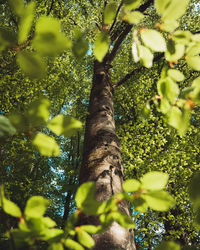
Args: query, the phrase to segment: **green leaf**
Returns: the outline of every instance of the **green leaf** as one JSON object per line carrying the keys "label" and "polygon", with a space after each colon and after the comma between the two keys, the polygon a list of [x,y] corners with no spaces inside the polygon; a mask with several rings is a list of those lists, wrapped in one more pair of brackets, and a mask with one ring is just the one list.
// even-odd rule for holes
{"label": "green leaf", "polygon": [[54,221],[49,217],[43,217],[42,220],[45,226],[49,228],[55,227],[56,226],[56,222]]}
{"label": "green leaf", "polygon": [[112,212],[108,214],[107,219],[109,221],[115,221],[123,227],[126,228],[135,228],[136,226],[136,225],[133,221],[131,217],[123,213],[117,212]]}
{"label": "green leaf", "polygon": [[169,77],[162,79],[158,81],[157,86],[158,91],[159,95],[160,95],[165,98],[171,103],[173,104],[176,100],[179,94],[179,88],[177,84]]}
{"label": "green leaf", "polygon": [[52,119],[48,124],[48,126],[51,130],[53,132],[58,135],[64,134],[62,135],[66,136],[71,136],[76,135],[77,131],[81,129],[82,127],[82,123],[74,118],[69,116],[59,115],[58,115]]}
{"label": "green leaf", "polygon": [[67,248],[67,249],[74,250],[84,250],[84,249],[80,244],[73,240],[69,238],[67,239],[66,239],[64,243]]}
{"label": "green leaf", "polygon": [[191,91],[187,94],[191,93],[190,94],[190,95],[193,101],[194,99],[195,103],[198,103],[199,105],[200,101],[200,77],[197,77],[192,83],[192,85],[189,90]]}
{"label": "green leaf", "polygon": [[95,189],[96,191],[95,183],[91,182],[88,182],[83,184],[78,188],[75,198],[76,204],[78,208],[81,208],[83,203],[89,199],[94,199],[95,197]]}
{"label": "green leaf", "polygon": [[189,45],[186,51],[187,56],[198,56],[200,53],[200,45],[196,44],[194,46],[192,42],[192,44],[190,47]]}
{"label": "green leaf", "polygon": [[64,233],[62,229],[53,228],[49,229],[47,228],[43,230],[40,234],[40,239],[46,241],[50,242],[49,243],[57,241],[59,241],[64,237]]}
{"label": "green leaf", "polygon": [[39,18],[36,24],[35,30],[36,34],[35,38],[33,40],[32,44],[41,55],[46,56],[56,56],[63,52],[66,49],[71,47],[71,41],[61,32],[60,31],[61,29],[59,20],[55,19],[56,18],[46,17],[44,16]]}
{"label": "green leaf", "polygon": [[5,48],[9,46],[17,43],[17,38],[16,33],[12,32],[14,31],[6,27],[0,27],[0,52],[4,50]]}
{"label": "green leaf", "polygon": [[181,250],[181,249],[180,245],[172,241],[164,241],[160,244],[158,245],[160,246],[156,247],[156,249],[154,250]]}
{"label": "green leaf", "polygon": [[175,20],[164,20],[164,21],[161,25],[161,29],[168,32],[173,32],[179,25],[179,23]]}
{"label": "green leaf", "polygon": [[25,210],[24,212],[26,217],[37,218],[42,217],[44,214],[49,204],[49,201],[41,196],[33,196],[28,200],[26,205]]}
{"label": "green leaf", "polygon": [[95,184],[92,182],[88,182],[83,184],[78,188],[75,198],[76,204],[78,208],[81,208],[84,202],[85,202],[90,196],[93,200],[95,196]]}
{"label": "green leaf", "polygon": [[[180,97],[181,98],[188,99],[188,98],[194,89],[194,87],[187,87],[185,88],[181,91],[179,98]],[[200,91],[200,89],[199,89],[198,93],[199,92],[198,96],[200,93],[199,91]],[[192,98],[193,100],[193,97]]]}
{"label": "green leaf", "polygon": [[9,3],[14,13],[19,16],[23,15],[24,9],[24,0],[9,0]]}
{"label": "green leaf", "polygon": [[49,246],[48,249],[49,250],[64,250],[62,243],[58,242],[59,243],[54,243]]}
{"label": "green leaf", "polygon": [[156,0],[154,1],[155,7],[156,9],[158,14],[161,15],[163,14],[169,4],[170,4],[171,0]]}
{"label": "green leaf", "polygon": [[112,23],[114,20],[116,13],[117,9],[117,5],[114,1],[112,2],[111,2],[107,4],[105,9],[104,12],[104,24],[108,24],[108,25],[112,24]]}
{"label": "green leaf", "polygon": [[133,205],[135,210],[140,211],[138,212],[145,213],[147,211],[148,205],[146,201],[142,198],[136,198],[131,202]]}
{"label": "green leaf", "polygon": [[186,60],[188,65],[189,66],[193,69],[197,71],[200,71],[200,56],[186,56]]}
{"label": "green leaf", "polygon": [[135,24],[135,25],[139,23],[144,17],[144,16],[141,12],[137,11],[129,12],[127,11],[125,15],[124,17],[123,15],[123,20],[131,24]]}
{"label": "green leaf", "polygon": [[192,37],[192,42],[193,40],[196,44],[196,42],[199,43],[200,41],[200,34],[196,33],[198,34],[193,34]]}
{"label": "green leaf", "polygon": [[0,138],[3,137],[11,136],[15,134],[16,132],[16,130],[11,123],[9,119],[4,116],[0,115]]}
{"label": "green leaf", "polygon": [[165,57],[167,61],[175,61],[179,60],[182,56],[183,57],[185,50],[185,46],[182,44],[175,44],[174,41],[170,40],[169,40],[167,44],[167,51],[165,53]]}
{"label": "green leaf", "polygon": [[170,196],[168,192],[164,191],[152,191],[145,194],[141,194],[141,197],[146,200],[147,203],[150,208],[155,210],[158,211],[166,211],[170,209],[175,203],[174,199]]}
{"label": "green leaf", "polygon": [[141,61],[141,62],[144,66],[148,68],[152,67],[153,61],[153,55],[149,49],[141,45],[138,46],[139,57]]}
{"label": "green leaf", "polygon": [[42,126],[45,125],[49,117],[49,111],[50,103],[48,99],[44,97],[42,97],[38,99],[31,103],[27,111],[23,115],[21,114],[14,113],[9,116],[9,118],[11,122],[16,128],[19,131],[27,131],[31,129],[32,128],[37,128]]}
{"label": "green leaf", "polygon": [[42,60],[40,56],[35,53],[26,51],[21,51],[21,52],[17,54],[17,62],[25,74],[31,78],[42,78],[45,76],[46,72],[46,66]]}
{"label": "green leaf", "polygon": [[3,196],[2,203],[2,207],[4,211],[4,212],[14,217],[19,217],[23,214],[22,213],[19,207],[13,202],[9,200],[4,197]]}
{"label": "green leaf", "polygon": [[11,113],[11,115],[9,115],[9,119],[10,121],[14,126],[17,130],[19,132],[23,132],[27,130],[28,128],[29,130],[29,123],[27,119],[24,115],[16,113]]}
{"label": "green leaf", "polygon": [[126,9],[129,10],[135,9],[139,7],[141,3],[141,0],[124,0],[124,4]]}
{"label": "green leaf", "polygon": [[162,98],[161,100],[160,107],[160,111],[164,114],[165,114],[170,110],[171,106],[169,102],[166,98]]}
{"label": "green leaf", "polygon": [[32,142],[34,146],[36,146],[40,153],[45,156],[59,156],[60,154],[60,150],[58,145],[54,138],[48,136],[42,133],[38,133],[35,137]]}
{"label": "green leaf", "polygon": [[[114,197],[112,197],[105,203],[105,207],[103,212],[106,213],[110,211],[117,211],[118,209],[117,203]],[[117,200],[117,197],[116,198]]]}
{"label": "green leaf", "polygon": [[127,180],[122,184],[123,188],[124,191],[127,192],[132,192],[136,191],[140,188],[141,184],[140,182],[134,179],[131,179]]}
{"label": "green leaf", "polygon": [[42,217],[36,217],[38,218],[32,217],[27,217],[26,220],[27,225],[31,232],[38,234],[41,234],[45,229],[46,228],[45,225],[42,220]]}
{"label": "green leaf", "polygon": [[150,118],[151,110],[149,103],[150,102],[147,102],[141,112],[141,118],[144,119],[148,120]]}
{"label": "green leaf", "polygon": [[155,3],[156,9],[159,15],[162,15],[162,19],[165,20],[169,20],[171,19],[176,20],[182,16],[186,12],[187,6],[188,5],[190,0],[156,0]]}
{"label": "green leaf", "polygon": [[99,232],[100,231],[102,227],[101,226],[87,225],[82,225],[84,226],[80,226],[81,230],[83,230],[91,234],[95,234]]}
{"label": "green leaf", "polygon": [[161,33],[155,30],[149,29],[145,29],[141,32],[141,36],[143,43],[144,41],[145,46],[150,48],[152,50],[158,52],[162,52],[166,51],[166,45],[165,40]]}
{"label": "green leaf", "polygon": [[31,232],[28,232],[17,229],[13,229],[11,232],[11,234],[14,240],[15,246],[17,246],[17,249],[23,249],[25,247],[26,250],[28,248],[27,244],[30,240],[31,234]]}
{"label": "green leaf", "polygon": [[86,41],[84,33],[80,32],[78,29],[75,33],[75,41],[73,43],[72,49],[73,53],[77,58],[81,58],[84,57],[87,52],[89,48],[88,41]]}
{"label": "green leaf", "polygon": [[178,70],[174,69],[169,69],[167,72],[168,76],[169,76],[174,80],[180,82],[178,81],[183,81],[185,77],[184,77],[183,73]]}
{"label": "green leaf", "polygon": [[173,38],[173,41],[174,39],[177,43],[182,44],[188,45],[192,37],[192,33],[190,31],[186,31],[178,30],[176,31],[175,31],[172,38]]}
{"label": "green leaf", "polygon": [[162,69],[160,77],[161,80],[162,78],[162,80],[166,78],[167,76],[168,66],[168,62],[166,65],[166,62]]}
{"label": "green leaf", "polygon": [[102,62],[104,57],[106,54],[109,48],[110,40],[109,36],[105,31],[104,33],[103,31],[98,34],[94,44],[94,55],[98,61]]}
{"label": "green leaf", "polygon": [[177,129],[180,136],[184,136],[188,128],[190,119],[190,112],[186,110],[181,111],[178,107],[172,107],[168,113],[168,124]]}
{"label": "green leaf", "polygon": [[24,8],[23,14],[20,20],[19,29],[18,42],[20,43],[24,42],[27,38],[31,28],[33,21],[34,16],[35,4],[34,2],[30,2],[25,9]]}
{"label": "green leaf", "polygon": [[29,230],[27,223],[23,218],[22,221],[21,219],[18,225],[19,229],[23,231],[30,232],[30,228]]}
{"label": "green leaf", "polygon": [[190,200],[191,200],[193,204],[195,209],[199,207],[200,207],[200,174],[199,172],[195,174],[194,174],[192,178],[191,182],[189,186],[189,194]]}
{"label": "green leaf", "polygon": [[71,232],[74,236],[75,234],[74,228],[78,220],[79,215],[77,211],[76,212],[70,215],[66,223],[65,227],[65,231],[69,232],[71,235]]}
{"label": "green leaf", "polygon": [[167,173],[160,172],[156,171],[153,171],[146,174],[140,179],[142,184],[142,189],[153,190],[159,190],[164,189],[167,184],[169,178]]}
{"label": "green leaf", "polygon": [[50,106],[50,102],[47,98],[43,97],[41,97],[35,101],[30,105],[26,115],[27,118],[32,127],[36,127],[45,124],[49,118],[50,113],[49,110]]}
{"label": "green leaf", "polygon": [[79,242],[86,247],[90,249],[94,246],[95,243],[93,239],[88,233],[84,231],[79,227],[78,227],[76,231],[77,233],[77,237]]}
{"label": "green leaf", "polygon": [[75,196],[75,200],[78,208],[79,208],[85,213],[89,215],[95,215],[100,213],[104,210],[105,206],[105,203],[98,201],[95,200],[95,191],[96,193],[95,183],[91,182],[88,182],[83,184],[79,187]]}
{"label": "green leaf", "polygon": [[169,6],[167,6],[167,8],[164,12],[162,18],[163,19],[168,19],[168,20],[172,19],[176,20],[183,16],[185,13],[187,9],[188,3],[189,5],[190,0],[171,0]]}
{"label": "green leaf", "polygon": [[134,42],[133,41],[132,48],[132,53],[134,61],[134,62],[138,62],[140,60],[139,55],[138,47],[136,43]]}
{"label": "green leaf", "polygon": [[197,207],[196,206],[195,214],[194,225],[197,229],[199,232],[200,226],[200,208],[199,203]]}

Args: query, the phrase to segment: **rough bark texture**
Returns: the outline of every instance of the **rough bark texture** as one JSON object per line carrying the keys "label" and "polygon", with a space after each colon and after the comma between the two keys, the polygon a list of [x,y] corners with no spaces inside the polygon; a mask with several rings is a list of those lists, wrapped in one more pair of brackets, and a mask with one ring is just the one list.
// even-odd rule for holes
{"label": "rough bark texture", "polygon": [[[95,181],[96,185],[96,199],[101,201],[108,200],[112,195],[121,191],[122,189],[123,176],[124,172],[122,161],[119,141],[116,135],[115,128],[113,101],[113,89],[110,78],[109,67],[106,63],[100,63],[95,60],[94,69],[93,85],[92,87],[88,112],[89,112],[86,123],[85,139],[83,153],[83,161],[80,173],[80,184],[89,181]],[[109,229],[105,233],[94,236],[95,244],[94,250],[135,250],[134,235],[133,230],[124,229],[114,222]],[[129,215],[129,209],[128,204],[125,202],[119,205],[119,210]],[[90,223],[96,224],[95,219],[90,218]]]}

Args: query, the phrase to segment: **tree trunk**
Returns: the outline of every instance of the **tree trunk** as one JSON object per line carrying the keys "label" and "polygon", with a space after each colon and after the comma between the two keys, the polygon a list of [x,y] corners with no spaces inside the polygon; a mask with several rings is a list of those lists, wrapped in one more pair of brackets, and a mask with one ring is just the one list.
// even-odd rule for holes
{"label": "tree trunk", "polygon": [[[124,171],[122,161],[119,141],[116,135],[114,118],[113,95],[114,90],[111,83],[109,70],[110,66],[105,63],[94,62],[94,74],[90,98],[90,102],[88,110],[88,115],[86,123],[86,127],[83,152],[83,160],[80,172],[79,180],[81,184],[88,181],[94,181],[96,184],[96,199],[102,201],[107,200],[114,194],[122,191],[122,186]],[[134,240],[134,231],[123,228],[114,222],[106,232],[98,235],[94,235],[95,245],[94,249],[97,250],[136,250]],[[119,205],[119,210],[129,215],[129,208],[128,203],[124,202]],[[95,219],[90,219],[90,223],[95,223]]]}

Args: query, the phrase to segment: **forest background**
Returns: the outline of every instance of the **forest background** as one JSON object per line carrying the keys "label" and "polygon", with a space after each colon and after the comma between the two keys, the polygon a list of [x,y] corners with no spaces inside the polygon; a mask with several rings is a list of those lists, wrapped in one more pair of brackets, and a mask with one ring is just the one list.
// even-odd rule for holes
{"label": "forest background", "polygon": [[[184,1],[182,14],[178,10],[179,1],[161,1],[165,4],[160,11],[163,16],[167,15],[167,4],[176,2],[174,15],[179,17],[173,19],[170,12],[170,18],[160,19],[158,12],[159,1],[120,1],[44,1],[9,1],[1,0],[0,5],[1,10],[0,23],[0,48],[1,52],[0,67],[1,71],[0,90],[0,184],[2,184],[1,199],[0,248],[5,249],[25,243],[36,249],[45,249],[46,245],[27,236],[27,242],[23,242],[19,235],[12,236],[12,230],[18,226],[18,219],[9,216],[19,217],[21,223],[24,218],[18,215],[17,208],[8,203],[8,211],[3,204],[8,201],[5,197],[14,202],[23,211],[29,198],[36,195],[45,197],[51,202],[45,214],[55,221],[58,229],[63,228],[66,222],[76,209],[75,196],[79,183],[78,178],[82,160],[85,121],[88,114],[89,99],[93,74],[93,66],[95,58],[101,62],[116,45],[116,40],[111,44],[109,36],[115,35],[119,38],[130,25],[130,30],[120,44],[110,69],[112,83],[117,86],[114,95],[114,103],[116,131],[121,144],[125,179],[139,179],[150,171],[161,171],[168,174],[167,190],[174,198],[177,204],[168,210],[172,205],[167,203],[167,209],[149,209],[144,213],[142,209],[131,207],[134,222],[136,223],[135,238],[137,249],[154,249],[162,240],[174,242],[171,249],[179,249],[179,245],[192,247],[197,250],[200,245],[199,238],[199,219],[195,212],[199,210],[199,176],[195,175],[189,198],[188,189],[192,176],[199,171],[199,91],[200,39],[199,35],[200,7],[198,1]],[[81,249],[80,246],[91,248],[93,243],[88,245],[80,236],[76,248],[69,248],[69,242],[64,246],[70,249]],[[143,29],[157,30],[163,36],[153,33],[157,40],[150,35],[145,39]],[[50,245],[49,249],[63,249],[58,239],[52,242],[47,240]],[[57,38],[36,36],[45,30],[51,32]],[[47,207],[46,200],[41,200],[42,207]],[[191,31],[174,34],[175,30]],[[166,48],[163,44],[163,37],[168,41]],[[60,118],[64,119],[63,124],[58,123]],[[153,47],[153,43],[158,43],[158,48]],[[58,121],[53,122],[53,117],[57,117]],[[153,61],[152,50],[156,55]],[[161,81],[167,77],[174,81],[169,80]],[[51,227],[56,227],[51,220]],[[36,222],[36,229],[41,224]],[[127,192],[132,188],[124,188]],[[169,41],[175,41],[171,46]],[[177,112],[177,106],[182,113]],[[32,230],[38,232],[32,225]],[[195,204],[192,209],[191,201]],[[133,13],[132,9],[139,11]],[[182,100],[177,104],[177,99]],[[58,32],[61,26],[62,32]]]}

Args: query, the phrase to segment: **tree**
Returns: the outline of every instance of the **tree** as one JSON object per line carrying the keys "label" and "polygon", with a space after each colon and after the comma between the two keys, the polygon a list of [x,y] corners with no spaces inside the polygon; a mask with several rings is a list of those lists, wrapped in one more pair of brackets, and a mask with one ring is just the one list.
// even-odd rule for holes
{"label": "tree", "polygon": [[[92,87],[88,112],[83,153],[83,159],[79,178],[80,184],[89,181],[96,181],[96,198],[100,201],[109,200],[111,196],[121,192],[124,174],[119,143],[115,130],[113,97],[114,91],[136,74],[152,66],[154,50],[157,54],[153,60],[164,65],[161,76],[157,86],[159,95],[154,98],[150,97],[144,110],[144,115],[148,115],[150,102],[154,102],[157,107],[166,117],[170,125],[178,129],[180,135],[184,135],[187,131],[190,115],[194,105],[198,100],[199,91],[198,87],[199,77],[194,81],[192,88],[184,90],[179,102],[177,101],[180,92],[176,82],[184,79],[183,73],[175,69],[170,69],[165,65],[163,52],[165,52],[165,57],[171,67],[187,52],[186,60],[189,66],[198,71],[199,36],[186,31],[174,31],[178,26],[177,19],[183,15],[186,9],[188,1],[184,1],[182,7],[178,9],[178,1],[166,1],[154,1],[158,14],[162,14],[162,22],[158,27],[164,34],[151,28],[159,19],[153,6],[153,1],[128,1],[116,3],[104,3],[102,22],[97,24],[99,31],[97,36],[94,40],[93,34],[89,46],[94,42],[94,54],[96,58],[94,62]],[[45,73],[45,67],[41,60],[40,56],[55,56],[67,47],[71,47],[71,42],[60,33],[56,33],[58,22],[50,18],[40,18],[36,24],[36,37],[28,37],[28,33],[31,27],[34,6],[31,2],[26,8],[28,19],[20,13],[23,9],[22,0],[17,7],[12,0],[10,2],[19,20],[19,45],[12,47],[17,53],[17,62],[24,72],[32,78],[41,78]],[[96,243],[94,249],[135,249],[133,238],[133,232],[120,226],[114,222],[105,233],[93,236]],[[121,80],[114,76],[115,70],[111,64],[117,64],[114,60],[124,51],[119,48],[129,46],[124,39],[130,40],[130,32],[135,24],[138,31],[133,33],[133,56],[136,63],[139,59],[143,65],[124,76]],[[59,151],[56,144],[40,133],[34,138],[33,142],[43,155],[58,155]],[[72,48],[74,55],[80,58],[87,52],[88,46],[84,38],[84,34],[76,30]],[[66,135],[70,135],[62,125],[70,123],[75,127],[76,122],[68,119],[59,124],[63,117],[59,116],[50,122],[48,126],[54,133],[61,134],[60,130]],[[94,7],[98,4],[92,1],[84,2],[80,7],[72,1],[68,5],[76,8],[84,14],[86,20],[88,15],[87,10],[88,4]],[[58,16],[65,15],[65,6],[61,6],[61,12],[57,6],[53,7],[55,1],[52,1],[47,12],[48,16],[52,11]],[[56,98],[53,86],[49,87],[44,80],[44,85],[39,85],[38,92],[46,90],[51,98]],[[130,214],[128,202],[123,200],[118,203],[119,211]],[[98,224],[95,217],[79,217],[80,225],[87,223]],[[2,49],[12,44],[13,40],[9,41],[2,30],[3,36]],[[26,122],[21,119],[18,125],[15,116],[10,119],[16,127],[20,125],[26,127]],[[40,118],[28,111],[27,120],[32,122]],[[23,51],[30,43],[40,54],[36,54],[31,51]],[[140,25],[140,21],[146,15],[154,18],[152,23],[148,20]],[[47,140],[52,147],[45,149],[41,144],[41,140]],[[39,106],[35,102],[29,109],[35,111]],[[49,103],[42,99],[42,105],[48,110]],[[78,26],[76,19],[70,17],[74,24]],[[64,97],[58,106],[61,108],[64,102]],[[43,120],[34,125],[34,128],[44,122]],[[51,35],[52,27],[56,28],[53,32],[54,39]],[[171,10],[175,10],[172,18]],[[48,112],[45,121],[50,116]],[[132,8],[138,11],[131,12]],[[139,29],[144,26],[148,29]],[[97,12],[102,11],[98,7]],[[132,113],[135,113],[134,106]],[[23,26],[24,22],[28,26]],[[168,38],[169,33],[172,37]],[[4,5],[6,11],[7,5]]]}

